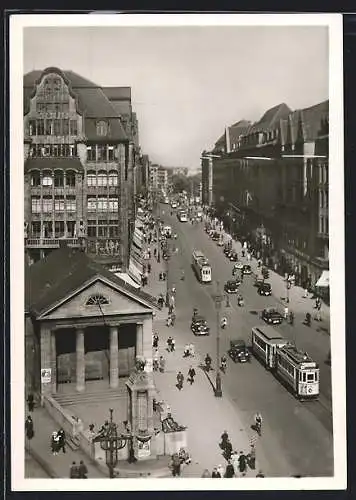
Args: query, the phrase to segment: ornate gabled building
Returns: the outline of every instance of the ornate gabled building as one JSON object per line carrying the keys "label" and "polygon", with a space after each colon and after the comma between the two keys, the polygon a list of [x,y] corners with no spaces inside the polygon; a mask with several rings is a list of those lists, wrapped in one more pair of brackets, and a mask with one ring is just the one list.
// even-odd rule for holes
{"label": "ornate gabled building", "polygon": [[[133,169],[136,143],[138,139],[137,121],[131,108],[131,92],[129,88],[103,88],[71,71],[63,71],[57,68],[48,68],[43,71],[32,71],[24,76],[24,141],[25,175],[25,246],[31,261],[37,260],[59,246],[60,239],[65,239],[69,246],[83,249],[103,263],[114,263],[124,269],[128,266],[130,230],[134,221],[134,210],[132,200]],[[119,107],[116,99],[119,94],[121,98]]]}

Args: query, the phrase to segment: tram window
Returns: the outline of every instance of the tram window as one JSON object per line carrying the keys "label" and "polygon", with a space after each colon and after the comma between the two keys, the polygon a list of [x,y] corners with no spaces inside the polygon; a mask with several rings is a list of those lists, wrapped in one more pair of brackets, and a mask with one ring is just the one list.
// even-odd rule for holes
{"label": "tram window", "polygon": [[319,381],[318,380],[318,374],[319,373],[315,372],[315,382]]}
{"label": "tram window", "polygon": [[302,372],[299,372],[299,382],[302,382]]}
{"label": "tram window", "polygon": [[307,373],[303,372],[303,382],[306,382],[306,374]]}
{"label": "tram window", "polygon": [[307,375],[307,381],[309,382],[313,382],[314,380],[314,373],[310,373],[308,374]]}

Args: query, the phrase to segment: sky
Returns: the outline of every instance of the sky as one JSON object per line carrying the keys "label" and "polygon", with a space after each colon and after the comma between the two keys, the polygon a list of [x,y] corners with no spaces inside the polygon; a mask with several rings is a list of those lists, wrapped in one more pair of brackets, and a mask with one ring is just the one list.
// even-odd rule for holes
{"label": "sky", "polygon": [[182,26],[178,27],[25,27],[23,52],[24,73],[52,66],[65,70],[70,69],[102,86],[130,86],[132,90],[132,106],[138,117],[141,150],[154,162],[173,167],[187,167],[193,170],[199,169],[201,152],[210,149],[228,126],[242,119],[256,121],[271,107],[284,102],[292,109],[304,108],[328,99],[328,31],[326,27],[304,26]]}

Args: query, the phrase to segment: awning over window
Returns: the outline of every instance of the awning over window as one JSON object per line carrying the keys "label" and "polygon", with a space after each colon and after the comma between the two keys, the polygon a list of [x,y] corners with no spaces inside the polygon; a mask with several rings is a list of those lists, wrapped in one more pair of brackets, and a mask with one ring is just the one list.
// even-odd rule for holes
{"label": "awning over window", "polygon": [[131,278],[141,285],[141,278],[143,274],[143,267],[136,261],[132,258],[130,258],[129,267],[128,273]]}
{"label": "awning over window", "polygon": [[329,287],[329,271],[324,270],[316,283],[316,287]]}
{"label": "awning over window", "polygon": [[117,272],[119,273],[114,273],[115,275],[133,287],[137,289],[141,288],[139,287],[141,286],[126,273],[121,273]]}

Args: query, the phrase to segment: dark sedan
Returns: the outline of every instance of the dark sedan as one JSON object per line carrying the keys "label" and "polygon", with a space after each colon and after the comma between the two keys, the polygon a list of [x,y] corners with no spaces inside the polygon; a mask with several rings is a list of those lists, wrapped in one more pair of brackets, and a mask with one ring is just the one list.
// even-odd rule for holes
{"label": "dark sedan", "polygon": [[192,321],[191,325],[191,329],[194,335],[209,335],[210,330],[207,324],[207,323],[206,319],[202,316],[196,316]]}
{"label": "dark sedan", "polygon": [[232,251],[229,255],[229,260],[235,262],[239,261],[238,260],[238,255],[236,251]]}
{"label": "dark sedan", "polygon": [[242,271],[244,275],[248,275],[252,274],[252,270],[250,265],[246,264],[243,267]]}
{"label": "dark sedan", "polygon": [[272,289],[270,284],[265,282],[259,285],[258,290],[257,290],[259,295],[267,296],[271,296],[272,294]]}
{"label": "dark sedan", "polygon": [[230,348],[228,352],[228,354],[235,363],[237,362],[237,361],[242,363],[245,362],[250,361],[250,353],[246,345],[245,341],[241,339],[236,339],[238,340],[234,340],[230,341]]}
{"label": "dark sedan", "polygon": [[261,317],[266,323],[271,324],[281,324],[283,321],[283,317],[280,312],[276,309],[272,307],[268,308],[265,308],[262,312]]}
{"label": "dark sedan", "polygon": [[229,280],[225,283],[224,287],[224,291],[228,293],[237,293],[240,282],[237,280]]}

